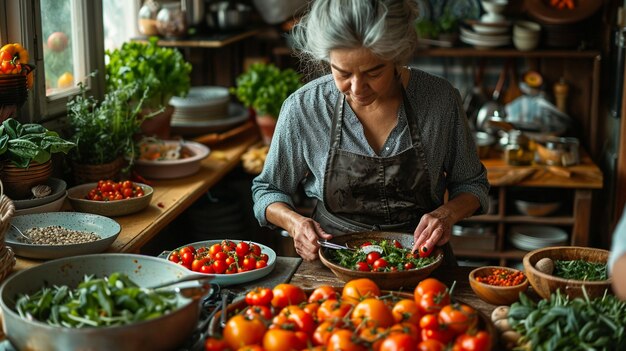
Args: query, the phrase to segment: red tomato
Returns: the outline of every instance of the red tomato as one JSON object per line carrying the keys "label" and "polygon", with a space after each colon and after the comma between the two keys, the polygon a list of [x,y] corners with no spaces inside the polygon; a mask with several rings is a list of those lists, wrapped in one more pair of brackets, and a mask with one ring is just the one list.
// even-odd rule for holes
{"label": "red tomato", "polygon": [[236,245],[236,249],[235,250],[238,256],[246,256],[250,251],[250,245],[247,243],[243,241],[241,241]]}
{"label": "red tomato", "polygon": [[255,258],[251,256],[247,256],[243,261],[242,263],[243,267],[247,269],[248,270],[252,270],[256,269],[256,260]]}
{"label": "red tomato", "polygon": [[403,248],[402,244],[397,240],[393,240],[393,245],[397,248]]}
{"label": "red tomato", "polygon": [[181,256],[181,262],[186,266],[191,267],[192,263],[194,259],[194,254],[190,252],[184,252]]}
{"label": "red tomato", "polygon": [[205,340],[204,347],[205,351],[225,351],[228,347],[228,345],[224,339],[220,338],[212,337],[210,337]]}
{"label": "red tomato", "polygon": [[413,262],[408,262],[404,264],[404,269],[406,270],[410,270],[415,268],[415,266]]}
{"label": "red tomato", "polygon": [[199,259],[194,259],[191,265],[191,270],[196,272],[200,272],[201,271],[201,267],[205,265],[205,262],[206,264],[208,260],[205,258],[201,258]]}
{"label": "red tomato", "polygon": [[206,264],[202,266],[201,265],[200,271],[201,273],[208,274],[214,274],[215,272],[213,267],[214,266],[210,264]]}
{"label": "red tomato", "polygon": [[258,259],[256,260],[263,260],[267,262],[268,260],[269,262],[269,256],[267,254],[263,253],[259,255],[257,255]]}
{"label": "red tomato", "polygon": [[267,266],[267,261],[263,260],[257,260],[256,265],[256,269],[258,269],[263,268]]}
{"label": "red tomato", "polygon": [[360,261],[355,264],[355,269],[359,271],[370,271],[370,266],[364,261]]}
{"label": "red tomato", "polygon": [[260,256],[262,253],[261,247],[259,245],[252,243],[250,246],[250,251],[253,255],[257,256]]}
{"label": "red tomato", "polygon": [[387,261],[383,258],[379,258],[373,263],[372,267],[372,271],[384,271],[385,269],[388,265]]}
{"label": "red tomato", "polygon": [[265,287],[258,287],[254,288],[246,294],[245,299],[246,303],[251,306],[259,306],[257,305],[269,306],[273,298],[273,294],[272,289]]}
{"label": "red tomato", "polygon": [[420,342],[417,346],[418,351],[444,351],[446,346],[437,340],[431,339],[427,340],[424,340]]}
{"label": "red tomato", "polygon": [[277,317],[285,316],[290,323],[296,328],[290,329],[288,330],[300,331],[304,332],[308,335],[312,334],[315,328],[315,321],[312,315],[311,315],[298,306],[294,305],[289,305],[282,309]]}
{"label": "red tomato", "polygon": [[225,272],[227,274],[233,274],[238,273],[238,268],[236,263],[231,263],[233,264],[228,265]]}
{"label": "red tomato", "polygon": [[423,246],[419,251],[419,256],[422,258],[430,256],[430,255],[434,248],[434,246],[431,246],[430,249],[425,246]]}
{"label": "red tomato", "polygon": [[216,253],[212,257],[216,260],[222,261],[226,261],[227,258],[229,258],[228,254],[225,252],[221,251]]}
{"label": "red tomato", "polygon": [[320,304],[327,300],[336,300],[338,296],[337,291],[332,286],[324,285],[318,287],[309,295],[308,302],[311,303],[315,302]]}
{"label": "red tomato", "polygon": [[371,251],[373,252],[368,253],[366,257],[366,261],[369,265],[373,265],[375,261],[381,258],[381,254],[380,253],[376,251]]}
{"label": "red tomato", "polygon": [[454,346],[454,350],[463,351],[486,351],[491,350],[491,344],[490,335],[485,331],[479,331],[474,334],[461,334],[456,338]]}
{"label": "red tomato", "polygon": [[298,286],[286,283],[276,285],[273,289],[273,298],[271,302],[272,306],[281,309],[289,305],[296,305],[307,300],[307,297],[303,289]]}
{"label": "red tomato", "polygon": [[178,263],[180,261],[180,257],[178,253],[178,252],[175,251],[171,253],[168,258],[169,260],[175,263]]}
{"label": "red tomato", "polygon": [[254,305],[246,309],[245,315],[247,315],[256,318],[260,318],[264,321],[267,322],[271,321],[273,317],[271,309],[267,306],[259,305]]}
{"label": "red tomato", "polygon": [[222,274],[225,272],[228,267],[225,261],[223,260],[215,260],[212,265],[213,267],[214,272],[218,274]]}
{"label": "red tomato", "polygon": [[221,245],[216,243],[211,246],[209,250],[209,254],[213,257],[219,252],[222,252],[222,248]]}

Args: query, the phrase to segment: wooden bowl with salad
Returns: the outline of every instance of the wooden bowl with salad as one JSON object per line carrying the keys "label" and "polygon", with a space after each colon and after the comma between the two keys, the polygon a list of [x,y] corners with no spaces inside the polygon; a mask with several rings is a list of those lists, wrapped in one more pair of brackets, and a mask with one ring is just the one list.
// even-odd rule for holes
{"label": "wooden bowl with salad", "polygon": [[607,264],[609,251],[595,248],[568,246],[559,246],[557,247],[548,247],[535,250],[526,254],[523,259],[524,270],[533,289],[542,297],[547,299],[559,289],[561,293],[571,298],[584,297],[583,286],[589,299],[603,296],[607,290],[610,294],[612,281],[607,272]]}
{"label": "wooden bowl with salad", "polygon": [[142,176],[151,179],[171,179],[180,178],[192,175],[198,172],[201,166],[201,161],[209,155],[210,149],[206,146],[197,142],[181,140],[164,140],[152,138],[144,138],[139,143],[139,156],[134,164],[134,170]]}
{"label": "wooden bowl with salad", "polygon": [[411,252],[413,241],[413,235],[405,233],[376,231],[352,233],[335,237],[329,241],[335,244],[346,246],[351,249],[334,249],[321,247],[319,251],[320,260],[327,267],[340,279],[346,282],[357,278],[368,278],[372,280],[382,289],[390,290],[401,289],[413,289],[419,282],[427,277],[442,263],[443,255],[441,249],[437,248],[427,257],[422,257]]}

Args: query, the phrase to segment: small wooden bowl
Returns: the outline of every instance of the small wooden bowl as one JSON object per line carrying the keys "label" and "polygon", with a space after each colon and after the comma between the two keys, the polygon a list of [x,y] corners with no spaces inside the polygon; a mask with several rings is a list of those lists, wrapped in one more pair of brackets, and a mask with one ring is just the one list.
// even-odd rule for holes
{"label": "small wooden bowl", "polygon": [[[443,261],[443,252],[438,248],[430,254],[437,258],[435,262],[422,268],[405,271],[391,272],[367,272],[350,269],[331,261],[328,248],[320,248],[319,253],[321,262],[327,267],[340,279],[346,282],[355,279],[364,278],[368,278],[375,282],[382,289],[391,290],[404,289],[402,290],[412,291],[418,283],[429,276]],[[410,248],[413,242],[413,238],[412,234],[393,232],[374,231],[370,232],[361,232],[348,234],[334,237],[331,242],[341,245],[348,245],[348,247],[358,247],[367,241],[396,240],[400,242],[404,248]]]}
{"label": "small wooden bowl", "polygon": [[486,302],[496,305],[510,305],[519,299],[519,293],[527,290],[529,283],[529,281],[526,277],[521,284],[513,286],[497,286],[484,283],[477,281],[475,277],[483,277],[491,274],[494,269],[501,269],[512,272],[519,272],[519,270],[507,267],[499,266],[484,266],[472,270],[469,275],[469,282],[472,289],[480,298]]}
{"label": "small wooden bowl", "polygon": [[604,263],[608,262],[609,251],[601,249],[585,247],[565,246],[559,246],[557,247],[547,247],[531,251],[524,256],[523,261],[525,272],[530,283],[535,291],[543,298],[547,299],[558,289],[564,294],[571,298],[580,297],[584,296],[582,288],[584,287],[588,296],[592,298],[600,297],[604,295],[605,291],[611,292],[611,287],[612,279],[610,276],[607,280],[597,281],[587,281],[566,279],[544,273],[535,268],[535,264],[541,259],[547,257],[553,260],[574,260],[581,259],[589,262]]}

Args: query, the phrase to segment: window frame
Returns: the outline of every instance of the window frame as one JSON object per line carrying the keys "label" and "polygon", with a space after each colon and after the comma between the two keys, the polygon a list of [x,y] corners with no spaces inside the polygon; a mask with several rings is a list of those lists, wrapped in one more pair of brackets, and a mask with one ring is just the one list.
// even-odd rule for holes
{"label": "window frame", "polygon": [[[4,9],[3,14],[0,18],[1,25],[0,30],[0,40],[4,43],[20,42],[28,50],[31,56],[30,63],[35,65],[35,85],[29,94],[29,98],[18,115],[18,119],[25,122],[45,122],[65,116],[67,111],[66,106],[68,99],[80,92],[77,87],[70,89],[63,93],[47,97],[45,87],[45,76],[43,60],[43,45],[40,4],[40,0],[0,0],[0,9]],[[84,48],[86,59],[83,63],[87,74],[94,71],[100,72],[95,78],[89,78],[86,84],[87,94],[92,95],[100,100],[104,93],[104,37],[102,5],[102,1],[84,0],[72,0],[81,12],[76,16],[77,20],[83,21],[82,32],[79,38]]]}

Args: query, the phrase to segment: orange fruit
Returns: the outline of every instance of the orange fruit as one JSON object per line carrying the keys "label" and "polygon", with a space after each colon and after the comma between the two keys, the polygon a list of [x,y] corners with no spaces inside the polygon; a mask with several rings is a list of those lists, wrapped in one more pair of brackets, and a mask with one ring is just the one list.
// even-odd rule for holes
{"label": "orange fruit", "polygon": [[74,84],[74,78],[72,74],[68,72],[65,72],[58,78],[57,83],[57,88],[61,89],[65,88],[69,88],[73,86]]}
{"label": "orange fruit", "polygon": [[542,75],[535,71],[529,71],[525,73],[523,77],[523,81],[529,86],[533,88],[537,88],[541,86],[543,82],[543,80]]}

